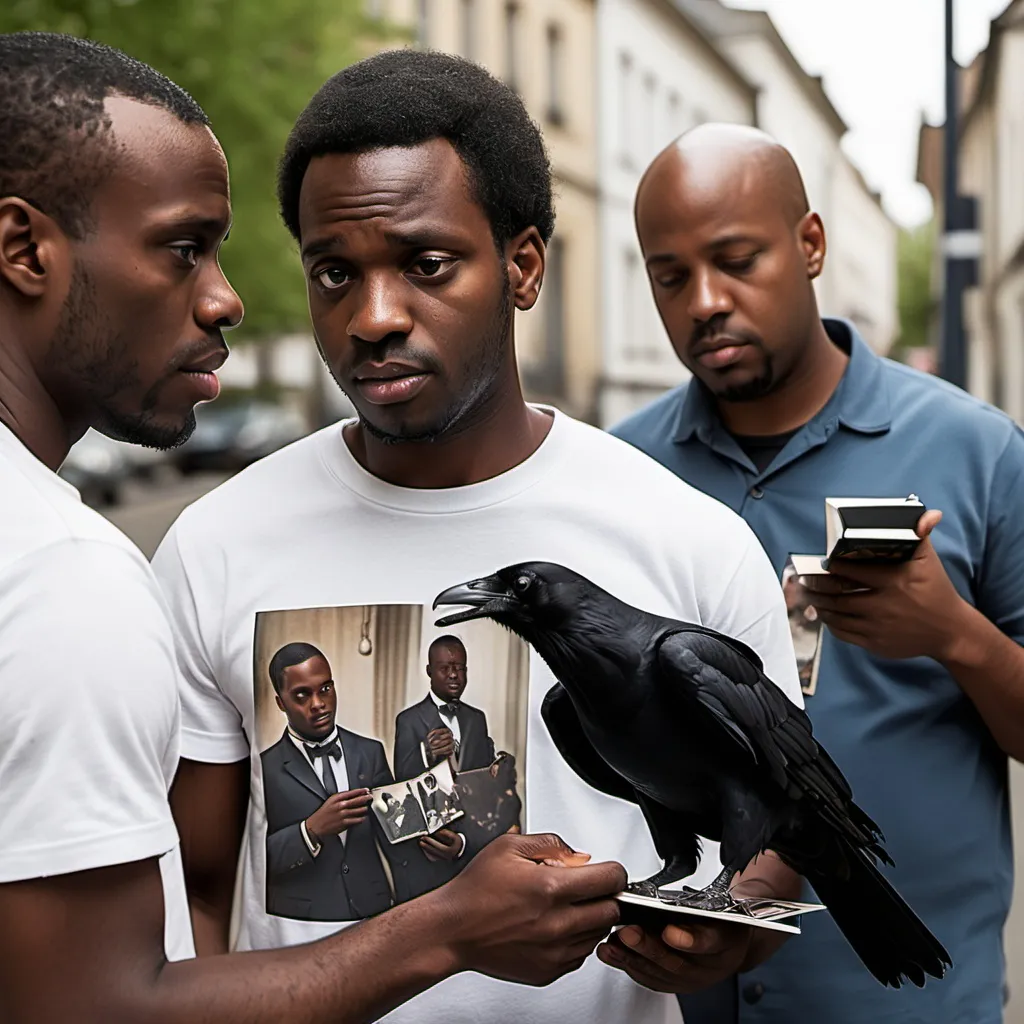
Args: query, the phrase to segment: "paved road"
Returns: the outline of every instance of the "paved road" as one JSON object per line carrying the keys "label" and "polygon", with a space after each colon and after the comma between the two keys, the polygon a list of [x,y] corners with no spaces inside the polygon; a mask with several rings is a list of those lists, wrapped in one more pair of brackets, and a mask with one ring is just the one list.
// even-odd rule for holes
{"label": "paved road", "polygon": [[[155,485],[138,484],[126,489],[125,502],[115,508],[102,510],[106,515],[132,538],[149,557],[153,553],[169,527],[183,508],[224,479],[226,475],[208,473],[185,478],[171,476]],[[1024,766],[1014,763],[1010,771],[1014,822],[1014,845],[1017,852],[1015,906],[1007,930],[1007,957],[1011,999],[1003,1024],[1024,1024]]]}
{"label": "paved road", "polygon": [[227,474],[203,473],[187,477],[169,476],[153,484],[133,483],[125,488],[125,500],[117,506],[99,510],[132,539],[148,557],[152,556],[164,535],[178,515],[186,506],[226,478]]}

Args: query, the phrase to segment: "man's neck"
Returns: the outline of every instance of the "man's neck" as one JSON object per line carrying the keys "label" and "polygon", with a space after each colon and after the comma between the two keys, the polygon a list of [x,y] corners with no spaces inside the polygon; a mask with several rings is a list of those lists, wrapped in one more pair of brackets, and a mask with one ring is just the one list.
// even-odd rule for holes
{"label": "man's neck", "polygon": [[825,406],[840,383],[849,361],[849,355],[832,342],[819,318],[812,337],[793,372],[781,386],[760,398],[744,402],[715,401],[719,416],[730,433],[742,436],[774,436],[797,430],[809,421]]}
{"label": "man's neck", "polygon": [[11,332],[0,333],[0,421],[10,429],[32,454],[52,470],[56,471],[64,461],[73,442],[72,432],[53,399],[34,371],[25,353],[16,344],[6,345],[3,339],[11,338]]}
{"label": "man's neck", "polygon": [[498,476],[526,460],[538,449],[552,426],[551,416],[526,404],[517,388],[513,393],[482,414],[472,425],[432,441],[386,443],[370,434],[360,422],[345,429],[345,439],[353,456],[368,472],[389,483],[410,488],[439,489],[465,486]]}

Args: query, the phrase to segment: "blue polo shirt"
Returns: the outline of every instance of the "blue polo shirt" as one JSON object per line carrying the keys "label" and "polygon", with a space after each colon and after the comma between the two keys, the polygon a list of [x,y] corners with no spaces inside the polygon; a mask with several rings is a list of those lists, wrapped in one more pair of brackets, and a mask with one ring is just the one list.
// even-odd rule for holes
{"label": "blue polo shirt", "polygon": [[[867,972],[825,912],[804,918],[802,936],[792,938],[768,963],[739,978],[739,1019],[745,1024],[994,1024],[1002,1020],[1004,968],[1002,934],[1011,899],[1012,863],[1006,761],[974,707],[947,671],[932,659],[889,660],[837,640],[825,630],[816,694],[806,699],[816,735],[850,780],[856,800],[880,825],[897,868],[887,873],[899,891],[949,951],[955,966],[941,982],[930,980],[925,988],[885,989]],[[740,514],[756,533],[780,576],[789,553],[825,551],[824,498],[833,496],[902,497],[912,492],[945,515],[931,538],[957,590],[1019,644],[1024,642],[1024,434],[1006,415],[938,379],[875,355],[849,323],[825,319],[828,336],[851,355],[845,374],[827,405],[792,437],[761,473],[720,422],[708,392],[694,380],[668,393],[611,431]]]}

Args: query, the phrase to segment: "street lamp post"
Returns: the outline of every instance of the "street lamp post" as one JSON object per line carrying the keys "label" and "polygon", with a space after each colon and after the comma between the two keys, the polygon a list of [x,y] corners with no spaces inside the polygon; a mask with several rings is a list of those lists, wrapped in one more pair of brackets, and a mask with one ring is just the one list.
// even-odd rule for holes
{"label": "street lamp post", "polygon": [[948,381],[962,388],[967,386],[967,348],[963,318],[963,292],[976,283],[977,259],[980,254],[980,235],[977,229],[976,203],[972,197],[960,195],[958,184],[959,116],[958,87],[958,69],[954,57],[954,0],[945,0],[945,108],[943,195],[944,221],[941,243],[944,266],[944,286],[942,294],[940,334],[939,374]]}

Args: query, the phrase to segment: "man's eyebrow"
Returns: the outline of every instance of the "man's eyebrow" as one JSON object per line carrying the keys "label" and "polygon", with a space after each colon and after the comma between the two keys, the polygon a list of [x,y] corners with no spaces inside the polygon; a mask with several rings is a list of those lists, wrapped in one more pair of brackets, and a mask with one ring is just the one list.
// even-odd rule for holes
{"label": "man's eyebrow", "polygon": [[217,217],[184,214],[180,216],[170,218],[160,226],[169,230],[192,231],[199,233],[211,235],[219,235],[223,233],[225,240],[230,233],[232,226],[232,221]]}
{"label": "man's eyebrow", "polygon": [[[457,240],[449,234],[444,226],[438,225],[409,231],[387,230],[382,233],[389,243],[406,249],[455,248]],[[329,235],[303,246],[301,252],[302,259],[307,260],[334,250],[344,251],[346,247],[346,240],[340,235]]]}
{"label": "man's eyebrow", "polygon": [[[713,251],[724,249],[734,245],[747,244],[762,245],[761,240],[750,234],[738,233],[722,236],[713,239],[706,248]],[[649,267],[658,264],[676,261],[677,255],[670,253],[655,253],[646,259],[645,265]]]}

